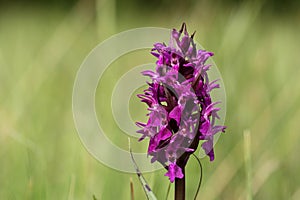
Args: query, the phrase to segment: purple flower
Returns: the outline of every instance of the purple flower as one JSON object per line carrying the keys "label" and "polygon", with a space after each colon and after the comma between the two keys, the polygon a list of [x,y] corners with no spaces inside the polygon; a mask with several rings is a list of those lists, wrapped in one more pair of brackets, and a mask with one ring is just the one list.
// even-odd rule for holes
{"label": "purple flower", "polygon": [[169,171],[164,175],[167,175],[172,183],[176,178],[183,178],[182,170],[185,166],[191,154],[196,150],[202,140],[201,146],[212,162],[214,160],[213,139],[214,135],[220,131],[224,132],[226,127],[216,125],[215,120],[219,117],[217,112],[221,109],[215,106],[220,102],[212,102],[210,94],[213,89],[219,88],[218,80],[214,80],[210,82],[207,72],[211,66],[204,63],[214,54],[205,50],[197,50],[193,40],[194,34],[190,36],[187,31],[184,23],[179,31],[174,29],[171,34],[170,46],[157,42],[151,52],[157,59],[155,72],[148,70],[141,73],[151,78],[152,82],[147,84],[150,86],[143,93],[138,95],[142,102],[147,103],[149,112],[148,114],[149,118],[147,124],[139,122],[135,123],[142,129],[136,132],[142,134],[140,139],[149,138],[148,155],[152,157],[151,162],[160,162]]}
{"label": "purple flower", "polygon": [[182,170],[179,166],[178,167],[176,163],[170,163],[168,168],[168,172],[164,175],[167,176],[168,176],[170,181],[170,182],[174,182],[175,178],[183,178],[184,176],[182,172]]}

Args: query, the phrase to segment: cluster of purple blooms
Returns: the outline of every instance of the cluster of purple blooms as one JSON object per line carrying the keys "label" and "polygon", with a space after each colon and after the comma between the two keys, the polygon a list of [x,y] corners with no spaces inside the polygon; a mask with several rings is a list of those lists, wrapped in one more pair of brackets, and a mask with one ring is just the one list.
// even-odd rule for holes
{"label": "cluster of purple blooms", "polygon": [[143,93],[138,95],[142,102],[147,103],[149,112],[148,114],[149,118],[147,124],[137,122],[137,125],[142,129],[137,132],[142,134],[141,141],[148,136],[149,140],[148,155],[152,156],[151,162],[160,162],[168,171],[165,175],[169,177],[171,183],[177,178],[181,179],[184,175],[183,170],[190,156],[197,148],[201,139],[203,142],[201,145],[205,152],[209,156],[210,161],[214,161],[213,136],[220,131],[224,132],[226,127],[215,125],[215,120],[220,117],[216,114],[220,109],[215,106],[220,102],[212,102],[210,92],[214,89],[219,87],[216,80],[209,82],[207,72],[212,65],[205,64],[206,60],[214,54],[204,50],[196,50],[196,46],[193,40],[194,34],[189,36],[184,23],[179,31],[173,29],[169,46],[159,43],[154,44],[154,47],[151,52],[158,59],[156,63],[157,67],[155,72],[146,70],[142,74],[151,78],[152,82],[147,84],[150,86]]}

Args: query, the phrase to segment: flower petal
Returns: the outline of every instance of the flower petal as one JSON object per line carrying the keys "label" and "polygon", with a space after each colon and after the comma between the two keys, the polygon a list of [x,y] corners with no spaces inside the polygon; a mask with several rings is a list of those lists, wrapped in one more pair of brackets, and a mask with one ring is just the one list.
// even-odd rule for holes
{"label": "flower petal", "polygon": [[175,179],[176,178],[180,178],[180,179],[184,177],[183,172],[182,174],[182,170],[179,166],[178,167],[176,163],[171,163],[168,167],[168,172],[164,175],[167,176],[168,176],[171,183],[173,183]]}
{"label": "flower petal", "polygon": [[178,106],[176,106],[169,114],[169,118],[174,119],[177,123],[178,126],[180,124],[181,112],[181,108]]}

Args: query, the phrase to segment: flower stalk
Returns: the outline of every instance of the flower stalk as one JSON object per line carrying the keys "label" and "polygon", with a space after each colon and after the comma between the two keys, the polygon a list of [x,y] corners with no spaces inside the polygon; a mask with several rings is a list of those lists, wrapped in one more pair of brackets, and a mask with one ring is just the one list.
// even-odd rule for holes
{"label": "flower stalk", "polygon": [[177,200],[185,200],[185,168],[183,168],[182,170],[183,176],[184,174],[183,178],[176,178],[175,181],[175,190],[174,199]]}

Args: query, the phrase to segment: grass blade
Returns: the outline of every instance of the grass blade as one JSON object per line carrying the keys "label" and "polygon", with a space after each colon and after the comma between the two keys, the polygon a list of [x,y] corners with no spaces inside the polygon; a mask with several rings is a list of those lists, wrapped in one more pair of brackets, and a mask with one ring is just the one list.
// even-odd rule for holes
{"label": "grass blade", "polygon": [[129,149],[132,161],[134,165],[136,172],[136,173],[143,188],[148,200],[157,200],[156,196],[155,195],[149,186],[146,180],[143,176],[139,169],[135,160],[133,156],[130,144],[130,138],[129,141]]}

